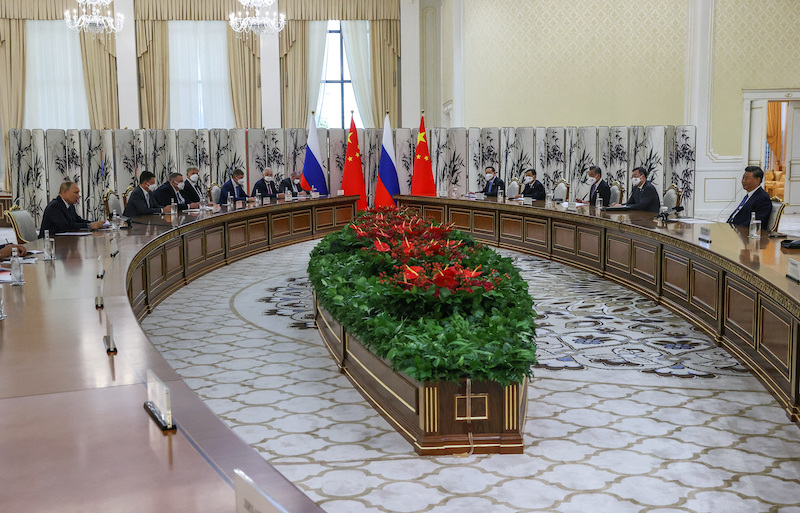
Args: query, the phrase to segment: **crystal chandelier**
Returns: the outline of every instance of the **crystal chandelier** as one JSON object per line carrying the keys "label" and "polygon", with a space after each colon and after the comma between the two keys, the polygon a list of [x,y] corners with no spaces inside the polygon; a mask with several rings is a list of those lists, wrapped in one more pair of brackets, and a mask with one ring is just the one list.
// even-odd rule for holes
{"label": "crystal chandelier", "polygon": [[[69,10],[65,11],[65,21],[68,27],[73,30],[90,32],[96,35],[102,33],[110,34],[118,32],[123,28],[124,18],[122,14],[117,14],[116,18],[112,18],[110,9],[107,11],[108,15],[104,16],[100,14],[100,7],[106,7],[114,0],[77,0],[78,4],[82,7],[82,14],[78,16],[77,10],[73,9],[71,17]],[[87,3],[91,9],[91,14],[86,14],[86,7]]]}
{"label": "crystal chandelier", "polygon": [[[271,15],[267,12],[276,0],[238,0],[245,8],[245,12],[243,17],[241,12],[235,13],[231,13],[229,22],[232,29],[238,33],[243,34],[250,32],[260,35],[271,34],[276,34],[282,30],[286,23],[285,17],[282,13],[279,18],[277,12]],[[254,9],[254,16],[250,16],[249,9]]]}

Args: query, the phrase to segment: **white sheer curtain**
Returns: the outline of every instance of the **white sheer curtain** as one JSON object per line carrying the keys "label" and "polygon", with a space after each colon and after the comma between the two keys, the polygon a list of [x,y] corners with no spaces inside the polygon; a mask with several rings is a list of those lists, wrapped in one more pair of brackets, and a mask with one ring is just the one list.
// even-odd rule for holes
{"label": "white sheer curtain", "polygon": [[229,78],[227,38],[228,23],[223,21],[168,21],[169,53],[169,83],[170,87],[169,126],[174,129],[193,128],[234,128],[235,124],[234,120]]}
{"label": "white sheer curtain", "polygon": [[82,65],[80,42],[78,32],[68,29],[63,20],[41,21],[27,20],[26,25],[26,80],[24,128],[57,129],[91,129]]}
{"label": "white sheer curtain", "polygon": [[341,23],[342,37],[351,77],[359,113],[365,128],[374,128],[373,121],[374,102],[372,97],[369,28],[369,21],[343,21]]}
{"label": "white sheer curtain", "polygon": [[[310,21],[308,24],[308,84],[307,99],[309,108],[316,108],[320,92],[324,65],[326,43],[328,31],[328,21]],[[318,108],[315,117],[315,124],[319,122],[320,113]]]}

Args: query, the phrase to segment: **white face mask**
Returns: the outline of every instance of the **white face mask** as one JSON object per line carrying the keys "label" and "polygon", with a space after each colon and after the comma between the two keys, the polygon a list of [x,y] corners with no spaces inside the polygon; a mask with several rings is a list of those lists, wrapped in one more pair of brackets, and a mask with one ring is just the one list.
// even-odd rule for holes
{"label": "white face mask", "polygon": [[271,175],[267,175],[269,176],[265,176],[264,179],[267,182],[274,182],[274,177]]}
{"label": "white face mask", "polygon": [[301,181],[300,179],[294,179],[294,184],[298,184],[299,185]]}
{"label": "white face mask", "polygon": [[491,181],[493,179],[494,175],[493,173],[485,173],[485,177],[487,181]]}
{"label": "white face mask", "polygon": [[631,181],[634,186],[639,186],[641,183],[641,177],[633,177]]}
{"label": "white face mask", "polygon": [[587,180],[587,184],[590,185],[590,186],[595,184],[597,180],[595,177],[588,177]]}
{"label": "white face mask", "polygon": [[185,182],[182,181],[177,184],[177,188],[180,190],[183,190],[185,186]]}
{"label": "white face mask", "polygon": [[196,173],[189,176],[189,180],[195,183],[199,180],[199,174]]}
{"label": "white face mask", "polygon": [[534,179],[532,176],[526,176],[524,179],[524,183],[526,184],[530,184],[533,183]]}
{"label": "white face mask", "polygon": [[245,179],[243,178],[241,178],[237,180],[237,183],[240,185],[244,185],[245,183]]}

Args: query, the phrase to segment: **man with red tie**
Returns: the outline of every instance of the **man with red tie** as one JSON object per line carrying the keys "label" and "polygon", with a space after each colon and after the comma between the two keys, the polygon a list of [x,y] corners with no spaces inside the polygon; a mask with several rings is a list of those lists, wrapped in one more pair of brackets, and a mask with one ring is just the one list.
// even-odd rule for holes
{"label": "man with red tie", "polygon": [[258,192],[262,198],[267,197],[275,199],[284,195],[278,192],[278,187],[274,181],[274,175],[271,168],[265,168],[263,172],[263,177],[257,181],[254,185],[251,196],[256,196]]}

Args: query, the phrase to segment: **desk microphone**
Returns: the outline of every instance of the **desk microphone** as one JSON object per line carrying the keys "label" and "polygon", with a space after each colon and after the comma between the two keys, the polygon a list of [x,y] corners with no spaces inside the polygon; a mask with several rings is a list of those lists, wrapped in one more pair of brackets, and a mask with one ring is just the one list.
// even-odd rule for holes
{"label": "desk microphone", "polygon": [[659,213],[654,219],[659,219],[664,222],[668,221],[668,218],[671,214],[678,213],[684,210],[684,207],[680,206],[677,206],[664,212]]}

